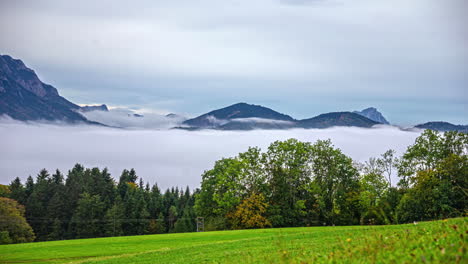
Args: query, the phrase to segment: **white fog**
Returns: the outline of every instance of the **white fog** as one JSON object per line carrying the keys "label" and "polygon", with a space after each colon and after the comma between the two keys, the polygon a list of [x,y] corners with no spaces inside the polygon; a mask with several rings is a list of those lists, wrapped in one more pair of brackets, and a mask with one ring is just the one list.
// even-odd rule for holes
{"label": "white fog", "polygon": [[329,129],[261,130],[242,132],[205,130],[201,131],[161,130],[126,130],[83,125],[79,126],[67,126],[54,124],[24,123],[5,119],[0,124],[0,144],[1,148],[0,169],[0,184],[8,184],[16,177],[20,177],[23,181],[30,175],[34,177],[43,167],[52,172],[56,169],[61,170],[64,174],[77,163],[90,167],[108,168],[114,178],[118,179],[122,170],[134,168],[139,176],[151,184],[157,183],[164,189],[173,186],[183,186],[198,187],[204,170],[210,169],[215,161],[223,157],[231,157],[251,146],[257,146],[265,149],[272,141],[293,138],[303,141],[314,142],[318,139],[329,139],[347,155],[358,161],[363,162],[382,153],[391,148],[396,150],[400,156],[421,132],[415,131],[404,131],[394,127],[381,127],[370,129],[339,127]]}

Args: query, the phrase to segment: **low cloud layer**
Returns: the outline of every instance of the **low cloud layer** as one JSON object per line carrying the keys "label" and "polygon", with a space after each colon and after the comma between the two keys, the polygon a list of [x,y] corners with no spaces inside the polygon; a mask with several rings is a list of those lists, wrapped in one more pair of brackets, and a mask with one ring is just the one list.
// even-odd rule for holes
{"label": "low cloud layer", "polygon": [[238,118],[232,119],[232,121],[244,123],[258,123],[271,124],[288,125],[292,125],[295,123],[288,121],[271,119],[261,118],[251,117],[253,118]]}
{"label": "low cloud layer", "polygon": [[145,128],[148,129],[167,129],[175,127],[181,124],[186,118],[177,115],[169,116],[153,113],[141,113],[133,111],[129,109],[117,108],[119,109],[112,109],[108,112],[102,111],[94,111],[86,112],[82,113],[87,119],[93,121],[113,127],[131,129]]}
{"label": "low cloud layer", "polygon": [[361,162],[366,161],[369,157],[376,156],[391,148],[395,149],[400,154],[405,151],[406,147],[413,143],[419,132],[411,132],[389,127],[383,127],[371,129],[351,128],[334,128],[319,130],[258,130],[246,132],[220,131],[205,130],[201,131],[161,130],[128,130],[89,126],[64,126],[49,124],[25,123],[3,120],[0,124],[0,144],[2,151],[0,162],[0,184],[9,184],[16,176],[24,180],[30,175],[35,176],[42,167],[52,171],[57,168],[66,173],[76,162],[88,167],[108,167],[114,178],[118,179],[123,169],[135,168],[138,175],[152,184],[156,182],[163,188],[174,186],[182,186],[199,187],[202,172],[213,167],[215,161],[223,157],[231,157],[251,146],[258,146],[264,149],[273,141],[291,138],[313,142],[319,139],[331,139],[336,147],[341,148],[344,153]]}

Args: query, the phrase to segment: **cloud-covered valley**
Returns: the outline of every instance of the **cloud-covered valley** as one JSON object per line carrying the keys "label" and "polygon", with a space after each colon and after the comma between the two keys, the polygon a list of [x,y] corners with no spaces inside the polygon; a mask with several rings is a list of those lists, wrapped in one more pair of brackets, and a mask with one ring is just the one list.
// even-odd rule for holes
{"label": "cloud-covered valley", "polygon": [[184,117],[173,114],[168,116],[150,112],[151,113],[140,112],[125,108],[114,108],[107,112],[105,111],[93,111],[80,113],[83,115],[89,120],[113,127],[131,129],[169,129],[180,125],[185,119]]}
{"label": "cloud-covered valley", "polygon": [[257,130],[245,132],[203,130],[199,131],[134,129],[130,130],[83,125],[69,126],[54,124],[26,123],[3,119],[0,123],[0,144],[1,148],[0,169],[0,184],[7,184],[17,176],[24,180],[30,175],[34,176],[43,168],[52,171],[58,168],[65,173],[76,163],[80,163],[87,167],[108,167],[113,177],[118,179],[122,170],[134,168],[139,176],[152,184],[156,182],[163,188],[174,186],[182,186],[198,187],[204,170],[210,169],[219,158],[233,156],[253,145],[265,149],[273,141],[294,138],[304,141],[314,142],[318,139],[329,139],[346,154],[357,161],[364,162],[370,157],[377,156],[391,148],[396,150],[399,155],[412,143],[420,133],[416,131],[405,131],[392,127],[380,127],[369,129],[343,127],[315,130],[294,129],[290,130]]}

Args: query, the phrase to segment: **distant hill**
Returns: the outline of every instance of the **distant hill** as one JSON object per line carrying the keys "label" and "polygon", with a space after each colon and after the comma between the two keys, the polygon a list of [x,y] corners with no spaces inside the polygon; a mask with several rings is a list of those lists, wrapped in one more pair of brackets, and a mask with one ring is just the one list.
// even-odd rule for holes
{"label": "distant hill", "polygon": [[[293,118],[287,115],[283,114],[262,106],[243,103],[239,103],[227,107],[212,111],[192,119],[187,120],[182,123],[185,125],[194,128],[204,128],[227,129],[229,128],[237,130],[246,130],[256,128],[260,126],[264,127],[268,127],[266,120],[281,121],[296,122]],[[256,120],[251,118],[258,118]],[[228,123],[232,123],[229,126]]]}
{"label": "distant hill", "polygon": [[208,128],[222,130],[241,130],[264,129],[278,129],[301,128],[326,128],[334,126],[344,126],[371,127],[379,123],[358,114],[349,112],[340,112],[323,114],[309,119],[300,120],[296,120],[288,115],[282,114],[271,109],[261,106],[243,103],[239,103],[220,109],[209,112],[193,119],[186,120],[183,124],[186,127],[177,127],[189,130],[194,130]]}
{"label": "distant hill", "polygon": [[181,118],[181,116],[173,113],[168,113],[170,114],[165,115],[166,117],[171,118]]}
{"label": "distant hill", "polygon": [[369,107],[361,111],[356,111],[352,112],[361,115],[370,119],[376,122],[383,124],[389,124],[389,123],[382,114],[377,109],[373,107]]}
{"label": "distant hill", "polygon": [[107,112],[109,111],[108,107],[104,104],[100,105],[94,105],[88,106],[88,105],[80,107],[80,110],[84,112],[97,111],[102,111]]}
{"label": "distant hill", "polygon": [[361,115],[355,113],[347,112],[333,112],[319,115],[315,117],[298,121],[297,126],[304,128],[326,128],[334,126],[345,126],[364,127],[368,128],[379,123],[369,119]]}
{"label": "distant hill", "polygon": [[40,81],[35,72],[29,68],[20,60],[14,59],[7,55],[0,55],[0,115],[5,114],[17,120],[48,120],[50,121],[57,120],[69,122],[88,122],[85,117],[76,112],[80,107],[59,95],[57,89]]}
{"label": "distant hill", "polygon": [[446,122],[440,121],[436,121],[438,122],[429,122],[422,124],[417,125],[414,127],[422,129],[427,129],[445,132],[446,131],[457,131],[461,132],[468,133],[468,125],[456,125]]}

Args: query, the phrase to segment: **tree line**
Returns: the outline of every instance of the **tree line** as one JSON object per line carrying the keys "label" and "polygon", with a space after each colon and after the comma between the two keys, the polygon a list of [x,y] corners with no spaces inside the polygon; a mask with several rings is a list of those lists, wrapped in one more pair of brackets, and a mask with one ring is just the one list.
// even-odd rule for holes
{"label": "tree line", "polygon": [[[426,129],[400,158],[392,149],[362,164],[355,162],[332,144],[331,140],[319,140],[315,143],[301,142],[295,139],[273,142],[266,151],[256,148],[250,148],[234,157],[218,160],[212,169],[205,171],[202,176],[201,188],[195,190],[172,188],[162,193],[156,184],[151,186],[138,177],[134,170],[124,170],[116,183],[106,169],[86,168],[78,164],[68,172],[66,179],[59,170],[51,175],[45,170],[40,171],[35,180],[30,176],[23,185],[18,177],[8,186],[0,186],[0,208],[0,242],[5,243],[113,236],[153,234],[172,232],[192,232],[196,230],[196,217],[204,217],[206,230],[304,226],[390,224],[463,216],[468,213],[467,199],[468,195],[468,134],[456,132],[440,133]],[[392,182],[392,178],[398,178],[398,182]]]}
{"label": "tree line", "polygon": [[[67,178],[58,170],[51,175],[44,169],[40,171],[35,180],[31,177],[27,177],[26,184],[22,184],[19,177],[12,181],[5,192],[9,203],[17,201],[17,207],[25,207],[24,216],[34,232],[32,236],[28,235],[26,241],[40,241],[111,236],[154,234],[173,232],[190,232],[195,231],[194,195],[188,187],[184,190],[177,188],[169,188],[163,194],[156,184],[151,186],[136,175],[135,170],[124,170],[116,183],[106,169],[92,168],[85,168],[77,163],[68,173]],[[0,229],[3,233],[3,241],[24,242],[22,238],[6,237],[5,230]],[[3,217],[0,222],[6,225],[9,221]],[[21,226],[15,226],[10,229],[21,229]],[[3,206],[0,202],[0,213]],[[13,222],[18,225],[18,221]]]}

